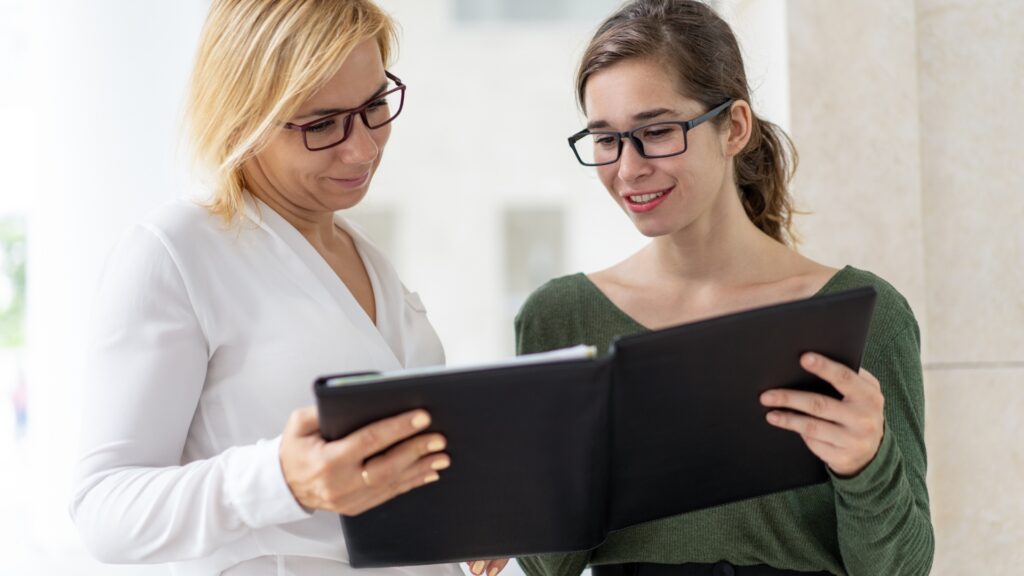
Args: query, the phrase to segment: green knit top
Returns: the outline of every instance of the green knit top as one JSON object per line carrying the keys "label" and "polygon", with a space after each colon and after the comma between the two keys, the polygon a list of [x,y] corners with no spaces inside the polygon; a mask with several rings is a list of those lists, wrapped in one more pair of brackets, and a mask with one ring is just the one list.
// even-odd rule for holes
{"label": "green knit top", "polygon": [[[763,564],[794,571],[828,571],[836,575],[883,576],[928,574],[932,562],[934,545],[925,477],[924,404],[919,329],[909,305],[898,291],[876,275],[847,266],[832,277],[818,294],[825,294],[863,286],[874,286],[878,293],[862,365],[880,380],[885,400],[885,432],[877,455],[859,475],[846,479],[832,475],[829,482],[684,514],[615,531],[599,547],[586,551],[519,558],[519,563],[529,576],[578,576],[587,565],[645,562],[669,564],[729,562],[738,566]],[[517,354],[544,351],[584,343],[606,352],[614,337],[648,331],[614,304],[582,273],[551,280],[531,295],[515,319]]]}

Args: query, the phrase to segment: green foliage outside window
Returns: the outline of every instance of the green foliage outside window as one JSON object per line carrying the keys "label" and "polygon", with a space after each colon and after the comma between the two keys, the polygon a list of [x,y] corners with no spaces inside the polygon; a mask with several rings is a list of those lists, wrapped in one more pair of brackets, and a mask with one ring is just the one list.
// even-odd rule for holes
{"label": "green foliage outside window", "polygon": [[26,287],[25,283],[26,271],[26,247],[24,218],[17,216],[0,217],[0,348],[22,347],[24,343],[24,324]]}

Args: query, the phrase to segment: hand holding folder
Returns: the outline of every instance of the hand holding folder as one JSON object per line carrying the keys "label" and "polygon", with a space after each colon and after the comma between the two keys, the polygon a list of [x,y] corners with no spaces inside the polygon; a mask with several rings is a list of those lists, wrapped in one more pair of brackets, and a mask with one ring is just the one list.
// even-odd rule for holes
{"label": "hand holding folder", "polygon": [[655,519],[826,481],[826,469],[795,434],[767,425],[759,395],[771,388],[801,389],[837,396],[834,388],[800,368],[799,355],[812,350],[855,369],[860,365],[875,298],[874,288],[862,288],[748,311],[618,339],[605,359],[587,358],[586,349],[495,366],[361,376],[345,385],[345,375],[319,378],[315,384],[322,436],[331,441],[377,419],[415,408],[426,408],[434,418],[430,429],[446,435],[453,464],[438,483],[417,490],[355,517],[341,517],[351,562],[356,567],[424,564],[588,549],[599,545],[610,531]]}

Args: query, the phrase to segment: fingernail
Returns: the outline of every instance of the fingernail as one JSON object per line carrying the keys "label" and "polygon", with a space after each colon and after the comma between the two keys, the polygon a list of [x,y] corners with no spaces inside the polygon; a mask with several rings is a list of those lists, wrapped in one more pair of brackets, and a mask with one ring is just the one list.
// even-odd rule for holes
{"label": "fingernail", "polygon": [[805,363],[808,367],[813,366],[817,363],[817,355],[809,353],[804,356]]}
{"label": "fingernail", "polygon": [[450,459],[446,458],[441,458],[436,460],[431,463],[431,468],[434,470],[440,470],[447,469],[450,465]]}
{"label": "fingernail", "polygon": [[498,571],[497,567],[492,567],[488,572],[488,576],[495,576],[498,572]]}
{"label": "fingernail", "polygon": [[474,574],[480,575],[485,567],[485,563],[482,561],[478,561],[473,563],[471,570]]}
{"label": "fingernail", "polygon": [[425,413],[420,412],[412,420],[411,425],[416,429],[422,429],[427,427],[430,423],[430,417]]}
{"label": "fingernail", "polygon": [[439,480],[439,475],[436,473],[431,473],[424,478],[424,484],[427,484],[435,482]]}
{"label": "fingernail", "polygon": [[773,424],[778,423],[779,420],[779,416],[776,412],[772,411],[767,413],[766,417],[768,422]]}
{"label": "fingernail", "polygon": [[444,440],[440,439],[433,439],[428,443],[427,447],[430,452],[436,452],[441,450],[445,448],[446,444]]}
{"label": "fingernail", "polygon": [[761,397],[762,403],[771,403],[775,401],[776,397],[773,393],[769,392],[765,392]]}

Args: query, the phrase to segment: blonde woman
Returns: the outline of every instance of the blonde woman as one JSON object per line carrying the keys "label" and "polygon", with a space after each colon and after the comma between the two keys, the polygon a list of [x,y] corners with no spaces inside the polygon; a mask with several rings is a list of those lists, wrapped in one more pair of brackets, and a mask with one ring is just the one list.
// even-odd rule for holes
{"label": "blonde woman", "polygon": [[[188,101],[191,142],[198,160],[212,175],[212,198],[205,207],[183,201],[166,206],[129,232],[109,259],[97,301],[82,439],[71,513],[90,552],[103,562],[172,564],[174,574],[343,574],[349,569],[338,514],[357,514],[434,480],[450,465],[442,435],[425,433],[430,415],[418,410],[378,422],[333,443],[321,441],[310,386],[316,375],[340,371],[387,370],[443,363],[443,349],[416,294],[407,291],[384,255],[344,217],[334,214],[357,205],[364,198],[405,100],[405,84],[385,70],[393,45],[393,23],[367,0],[214,0],[202,34]],[[461,574],[455,564],[361,572],[437,576]]]}

